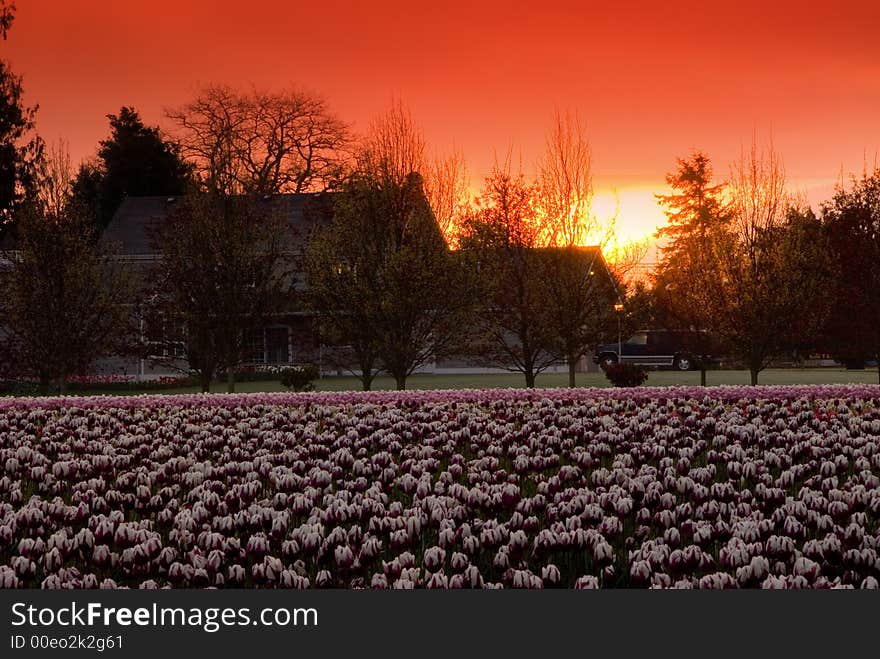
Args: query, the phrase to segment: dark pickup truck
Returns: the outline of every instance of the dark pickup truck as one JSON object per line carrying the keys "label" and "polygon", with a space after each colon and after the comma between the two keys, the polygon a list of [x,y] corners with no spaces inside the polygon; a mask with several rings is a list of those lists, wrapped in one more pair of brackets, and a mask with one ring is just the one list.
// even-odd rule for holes
{"label": "dark pickup truck", "polygon": [[595,350],[593,360],[598,364],[626,363],[645,366],[668,367],[683,371],[699,368],[700,363],[711,360],[718,352],[708,332],[692,330],[639,330],[624,341],[601,345]]}

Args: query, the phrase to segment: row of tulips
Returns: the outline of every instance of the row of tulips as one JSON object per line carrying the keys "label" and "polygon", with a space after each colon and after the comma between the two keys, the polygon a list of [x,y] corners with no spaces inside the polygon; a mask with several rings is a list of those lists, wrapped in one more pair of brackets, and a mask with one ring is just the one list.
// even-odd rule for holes
{"label": "row of tulips", "polygon": [[215,406],[232,406],[261,404],[286,406],[319,405],[342,406],[371,403],[382,405],[420,406],[425,404],[490,403],[501,401],[523,401],[540,402],[546,400],[585,404],[595,401],[628,400],[638,401],[692,399],[710,405],[714,402],[732,402],[750,400],[838,399],[855,400],[871,400],[880,396],[877,385],[850,384],[844,385],[750,386],[677,387],[587,388],[554,390],[542,389],[477,389],[414,391],[275,393],[241,394],[209,394],[67,397],[0,397],[0,410],[8,409],[127,408]]}
{"label": "row of tulips", "polygon": [[621,587],[692,588],[877,588],[880,574],[880,387],[831,387],[437,392],[7,399],[0,402],[0,586],[60,588],[266,587],[285,588],[580,588]]}

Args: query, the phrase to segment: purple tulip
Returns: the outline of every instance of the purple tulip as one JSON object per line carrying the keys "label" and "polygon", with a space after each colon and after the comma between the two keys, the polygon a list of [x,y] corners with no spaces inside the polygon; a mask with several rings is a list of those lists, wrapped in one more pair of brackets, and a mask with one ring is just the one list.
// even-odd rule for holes
{"label": "purple tulip", "polygon": [[452,569],[456,572],[460,572],[466,569],[470,562],[467,556],[460,552],[454,552],[451,557],[451,565]]}
{"label": "purple tulip", "polygon": [[433,547],[426,550],[423,559],[425,569],[431,572],[436,572],[441,568],[445,561],[446,554],[445,550],[440,547]]}
{"label": "purple tulip", "polygon": [[813,581],[820,575],[820,565],[806,557],[801,556],[795,560],[793,568],[793,574],[795,575],[804,577],[809,583]]}
{"label": "purple tulip", "polygon": [[315,580],[315,583],[318,588],[325,588],[330,587],[333,583],[333,578],[329,571],[326,570],[322,570],[317,573]]}
{"label": "purple tulip", "polygon": [[561,574],[559,568],[553,564],[549,564],[542,567],[541,578],[544,583],[555,586],[559,584],[561,579]]}
{"label": "purple tulip", "polygon": [[868,576],[860,583],[860,589],[871,589],[873,590],[880,589],[880,584],[878,584],[878,580],[873,576]]}
{"label": "purple tulip", "polygon": [[448,589],[449,585],[449,581],[445,574],[441,571],[432,573],[426,584],[426,588],[431,589]]}
{"label": "purple tulip", "polygon": [[229,566],[227,573],[227,580],[233,584],[243,584],[246,577],[245,569],[240,565],[234,564]]}
{"label": "purple tulip", "polygon": [[586,575],[578,578],[575,583],[575,589],[583,590],[584,589],[590,590],[599,588],[599,583],[598,579],[594,576],[590,575]]}
{"label": "purple tulip", "polygon": [[15,570],[3,564],[0,568],[0,588],[7,589],[19,588],[19,580]]}
{"label": "purple tulip", "polygon": [[336,566],[343,570],[351,568],[355,560],[354,555],[350,547],[346,545],[337,546],[334,553],[334,559]]}

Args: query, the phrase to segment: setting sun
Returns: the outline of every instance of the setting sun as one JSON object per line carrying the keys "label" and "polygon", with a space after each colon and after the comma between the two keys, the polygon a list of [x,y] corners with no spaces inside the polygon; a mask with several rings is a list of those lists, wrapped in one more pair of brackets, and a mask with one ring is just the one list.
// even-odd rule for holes
{"label": "setting sun", "polygon": [[663,189],[659,185],[632,187],[615,190],[607,189],[598,191],[593,198],[593,212],[603,224],[616,216],[616,231],[618,242],[622,244],[652,239],[657,229],[666,222],[665,216],[654,195]]}

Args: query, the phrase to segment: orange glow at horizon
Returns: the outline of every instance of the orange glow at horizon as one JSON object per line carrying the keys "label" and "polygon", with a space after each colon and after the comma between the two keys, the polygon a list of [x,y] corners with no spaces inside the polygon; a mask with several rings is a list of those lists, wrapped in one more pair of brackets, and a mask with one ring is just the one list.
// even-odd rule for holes
{"label": "orange glow at horizon", "polygon": [[666,222],[666,218],[654,195],[662,190],[647,185],[616,190],[599,190],[593,195],[592,212],[603,225],[615,218],[615,237],[617,242],[622,245],[652,238],[658,227]]}
{"label": "orange glow at horizon", "polygon": [[390,0],[380,3],[327,0],[317,3],[259,0],[244,7],[233,0],[70,1],[28,0],[18,2],[15,21],[6,41],[0,41],[0,55],[23,80],[25,103],[38,104],[37,129],[48,142],[66,138],[75,164],[94,155],[98,142],[109,134],[106,115],[134,105],[147,124],[169,128],[163,109],[183,104],[208,82],[276,89],[295,84],[325,96],[330,107],[359,132],[397,96],[408,106],[432,150],[462,149],[476,190],[497,156],[511,149],[528,172],[540,155],[555,109],[576,111],[583,120],[593,154],[594,212],[602,220],[619,210],[618,237],[621,243],[650,237],[666,219],[652,195],[666,191],[664,176],[695,147],[708,153],[720,178],[745,142],[771,134],[795,189],[806,187],[810,203],[821,201],[841,172],[859,172],[880,150],[876,111],[880,104],[880,43],[875,33],[880,20],[880,2],[853,0],[845,6],[743,0],[734,6],[682,0],[672,4],[635,0],[629,3],[521,3],[457,0],[432,5]]}

